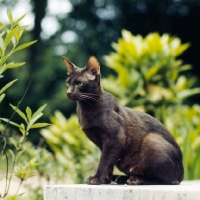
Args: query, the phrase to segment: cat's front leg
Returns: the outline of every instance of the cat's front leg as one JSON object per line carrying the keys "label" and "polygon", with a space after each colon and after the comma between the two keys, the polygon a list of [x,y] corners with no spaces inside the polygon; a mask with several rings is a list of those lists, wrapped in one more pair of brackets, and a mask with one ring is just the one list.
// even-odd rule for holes
{"label": "cat's front leg", "polygon": [[97,185],[100,184],[108,184],[112,181],[113,167],[114,165],[117,161],[122,153],[123,149],[119,144],[117,146],[115,142],[115,145],[108,146],[104,148],[103,147],[102,153],[98,167],[96,174],[93,176],[88,177],[88,178],[86,181],[87,184]]}
{"label": "cat's front leg", "polygon": [[113,172],[113,170],[114,166],[113,166],[109,168],[109,170],[108,174],[103,181],[102,183],[99,179],[100,178],[98,178],[94,176],[89,176],[86,181],[87,184],[97,185],[102,184],[110,184],[112,180]]}

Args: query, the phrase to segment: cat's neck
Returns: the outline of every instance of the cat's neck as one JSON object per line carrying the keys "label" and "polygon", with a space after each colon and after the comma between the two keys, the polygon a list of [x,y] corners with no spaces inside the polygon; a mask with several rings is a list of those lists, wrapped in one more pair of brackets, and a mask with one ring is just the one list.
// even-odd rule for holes
{"label": "cat's neck", "polygon": [[78,109],[84,110],[91,109],[89,110],[96,108],[101,107],[103,99],[104,94],[105,92],[101,86],[99,89],[99,90],[94,93],[90,95],[90,98],[83,100],[77,101],[77,106],[80,108]]}

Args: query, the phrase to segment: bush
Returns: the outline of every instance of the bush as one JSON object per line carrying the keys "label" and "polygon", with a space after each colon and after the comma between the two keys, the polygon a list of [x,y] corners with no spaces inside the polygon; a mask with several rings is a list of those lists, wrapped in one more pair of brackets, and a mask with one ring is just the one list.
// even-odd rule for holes
{"label": "bush", "polygon": [[200,172],[199,168],[200,164],[200,132],[199,134],[200,126],[200,106],[198,105],[189,106],[185,105],[179,105],[181,106],[169,107],[166,111],[166,116],[165,114],[166,123],[165,123],[168,129],[172,132],[181,148],[184,157],[183,162],[185,174],[184,172],[184,178],[185,180],[194,179],[200,179]]}
{"label": "bush", "polygon": [[172,37],[167,34],[160,35],[157,33],[152,33],[143,38],[143,37],[139,35],[135,36],[126,30],[122,30],[122,38],[118,39],[118,43],[111,43],[115,51],[104,57],[105,63],[109,68],[113,69],[117,76],[110,75],[105,79],[103,81],[103,87],[118,97],[121,105],[132,107],[137,107],[155,116],[162,121],[162,113],[160,112],[164,106],[172,105],[183,102],[184,99],[200,92],[200,88],[191,88],[197,79],[195,77],[189,78],[181,74],[181,72],[191,69],[191,66],[187,64],[183,65],[181,60],[176,58],[189,47],[189,43],[181,44],[180,38]]}
{"label": "bush", "polygon": [[[22,183],[28,178],[34,174],[35,167],[39,164],[34,158],[29,159],[29,161],[18,162],[18,160],[24,152],[23,145],[26,140],[30,130],[35,128],[39,128],[44,127],[48,125],[47,123],[36,123],[41,116],[43,115],[43,111],[46,105],[40,107],[36,112],[32,112],[31,108],[27,107],[24,113],[19,108],[20,104],[25,96],[26,92],[25,92],[22,98],[19,102],[17,106],[9,104],[13,110],[13,114],[10,119],[4,118],[0,115],[0,155],[1,161],[4,159],[6,167],[5,172],[5,184],[4,193],[0,194],[0,198],[3,199],[8,198],[10,188],[10,184],[12,180],[13,175],[19,178],[19,186],[16,190],[16,195],[9,199],[18,199],[23,195],[18,193],[19,189]],[[20,26],[19,24],[21,20],[26,16],[24,15],[15,21],[13,18],[12,13],[8,8],[7,13],[10,23],[8,27],[0,21],[0,79],[4,78],[3,74],[6,70],[19,67],[25,64],[25,62],[18,63],[12,62],[7,62],[10,58],[15,52],[20,51],[29,46],[35,43],[37,41],[32,41],[24,44],[20,44],[20,39],[28,26]],[[16,79],[11,81],[4,86],[0,88],[0,103],[3,101],[6,95],[5,93],[9,87],[10,87],[18,80]],[[18,129],[18,133],[21,133],[21,136],[16,140],[12,135],[15,129],[9,127],[8,124],[12,125]],[[12,121],[14,114],[18,114],[21,120],[20,125]],[[28,84],[27,91],[29,86],[31,84]]]}

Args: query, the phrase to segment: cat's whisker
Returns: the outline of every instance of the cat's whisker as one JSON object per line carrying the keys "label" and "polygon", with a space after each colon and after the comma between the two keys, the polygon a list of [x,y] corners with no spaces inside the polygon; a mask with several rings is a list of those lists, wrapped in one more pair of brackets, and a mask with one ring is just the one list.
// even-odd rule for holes
{"label": "cat's whisker", "polygon": [[92,96],[100,97],[98,94],[88,93],[82,93],[80,94]]}
{"label": "cat's whisker", "polygon": [[81,96],[80,94],[79,99],[82,100],[91,105],[87,100],[86,102],[86,99],[82,97],[82,94]]}
{"label": "cat's whisker", "polygon": [[99,102],[101,101],[93,97],[86,95],[81,94],[81,97],[84,98],[92,100]]}

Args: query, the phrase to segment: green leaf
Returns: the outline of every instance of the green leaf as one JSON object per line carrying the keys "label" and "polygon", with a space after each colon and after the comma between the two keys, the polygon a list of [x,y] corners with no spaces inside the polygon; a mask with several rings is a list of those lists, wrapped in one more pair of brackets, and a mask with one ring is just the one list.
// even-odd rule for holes
{"label": "green leaf", "polygon": [[0,47],[3,52],[4,49],[4,41],[2,37],[0,37]]}
{"label": "green leaf", "polygon": [[26,28],[30,26],[29,25],[25,25],[18,28],[20,29],[17,30],[24,31],[26,29],[28,29]]}
{"label": "green leaf", "polygon": [[0,30],[5,29],[3,30],[7,30],[7,26],[6,28],[5,24],[3,24],[0,20]]}
{"label": "green leaf", "polygon": [[10,8],[7,8],[7,15],[11,25],[13,24],[13,18],[12,13]]}
{"label": "green leaf", "polygon": [[4,56],[4,52],[0,47],[0,57],[3,57]]}
{"label": "green leaf", "polygon": [[19,116],[21,116],[28,124],[28,121],[25,115],[20,109],[15,106],[11,104],[10,105],[15,112],[16,110],[16,114],[17,112]]}
{"label": "green leaf", "polygon": [[14,26],[18,25],[21,20],[27,15],[25,14],[23,15],[14,22],[13,25]]}
{"label": "green leaf", "polygon": [[47,104],[46,104],[42,106],[33,114],[33,118],[34,117],[43,111]]}
{"label": "green leaf", "polygon": [[22,122],[20,125],[20,128],[19,129],[23,136],[25,136],[26,133],[25,126]]}
{"label": "green leaf", "polygon": [[6,118],[0,118],[0,120],[4,121],[10,124],[19,128],[20,128],[20,125],[14,122],[13,122]]}
{"label": "green leaf", "polygon": [[17,81],[19,79],[16,79],[12,81],[7,84],[0,90],[0,94],[1,94],[6,90],[13,85],[13,83]]}
{"label": "green leaf", "polygon": [[1,39],[5,33],[5,31],[3,31],[0,35]]}
{"label": "green leaf", "polygon": [[32,116],[32,112],[29,106],[28,108],[27,106],[26,111],[26,112],[28,120],[30,120]]}
{"label": "green leaf", "polygon": [[40,113],[33,117],[29,122],[27,128],[28,131],[32,125],[44,114],[40,112]]}
{"label": "green leaf", "polygon": [[187,64],[188,65],[183,65],[181,66],[177,69],[179,72],[184,71],[190,70],[192,67],[191,65]]}
{"label": "green leaf", "polygon": [[184,99],[191,96],[196,94],[200,94],[200,88],[194,88],[192,89],[187,89],[183,91],[178,94],[178,98],[183,99]]}
{"label": "green leaf", "polygon": [[0,65],[1,66],[5,63],[7,59],[10,55],[9,54],[5,55],[5,56],[1,58]]}
{"label": "green leaf", "polygon": [[12,42],[15,47],[17,44],[17,42],[16,37],[12,37]]}
{"label": "green leaf", "polygon": [[0,95],[0,104],[2,102],[5,97],[5,94],[4,93]]}
{"label": "green leaf", "polygon": [[28,131],[27,133],[24,129],[19,128],[19,129],[23,136],[28,135]]}
{"label": "green leaf", "polygon": [[0,75],[5,71],[6,65],[5,63],[1,68],[0,66]]}
{"label": "green leaf", "polygon": [[5,41],[5,47],[3,48],[6,48],[9,43],[17,30],[18,30],[18,27],[15,27],[14,29],[9,32],[6,36]]}
{"label": "green leaf", "polygon": [[157,65],[153,66],[150,68],[149,69],[147,72],[147,73],[144,74],[145,78],[146,81],[150,81],[150,80],[153,76],[157,75],[157,74],[161,67],[160,65]]}
{"label": "green leaf", "polygon": [[16,162],[22,154],[23,154],[24,150],[20,150],[22,151],[19,151],[16,157]]}
{"label": "green leaf", "polygon": [[30,129],[39,128],[45,127],[51,125],[48,123],[37,123],[35,124],[31,126],[30,125]]}
{"label": "green leaf", "polygon": [[25,26],[19,27],[18,31],[16,31],[15,35],[17,42],[18,43],[23,33],[23,32],[28,26],[27,25]]}
{"label": "green leaf", "polygon": [[25,64],[25,62],[19,63],[12,63],[14,62],[7,64],[5,70],[11,68],[16,68],[21,66]]}
{"label": "green leaf", "polygon": [[14,150],[9,149],[9,151],[12,157],[12,158],[14,162],[15,156],[15,155],[13,151]]}
{"label": "green leaf", "polygon": [[34,41],[23,44],[18,46],[14,51],[15,52],[25,48],[37,42],[37,40],[34,40]]}
{"label": "green leaf", "polygon": [[9,140],[15,147],[17,149],[18,148],[17,145],[17,141],[12,137],[10,137]]}

